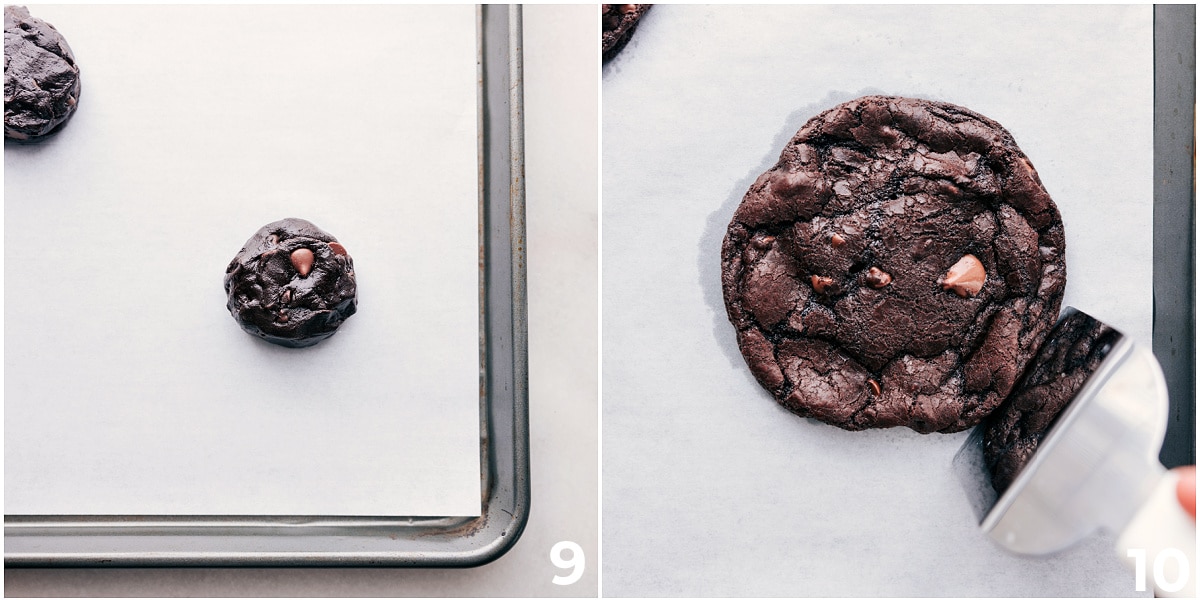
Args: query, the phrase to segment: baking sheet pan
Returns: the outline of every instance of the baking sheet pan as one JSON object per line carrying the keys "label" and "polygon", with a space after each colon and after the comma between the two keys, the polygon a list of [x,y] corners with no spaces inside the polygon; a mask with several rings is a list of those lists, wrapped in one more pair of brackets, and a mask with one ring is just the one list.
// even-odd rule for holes
{"label": "baking sheet pan", "polygon": [[263,517],[186,515],[168,516],[6,516],[6,565],[15,566],[152,565],[323,565],[470,566],[496,558],[515,542],[524,526],[528,508],[528,441],[526,396],[524,260],[523,157],[519,7],[482,7],[476,12],[479,116],[479,296],[483,309],[479,314],[479,353],[481,358],[478,403],[483,471],[482,516],[472,518],[395,516],[357,517],[276,515]]}
{"label": "baking sheet pan", "polygon": [[1030,158],[1063,214],[1067,238],[1067,303],[1089,311],[1148,344],[1152,328],[1152,6],[701,6],[657,5],[645,16],[629,46],[604,68],[604,533],[606,595],[969,596],[1135,595],[1132,575],[1123,569],[1104,535],[1047,560],[1011,556],[982,537],[949,464],[967,433],[923,436],[906,429],[848,432],[787,413],[755,382],[740,354],[721,299],[719,248],[731,215],[753,180],[777,160],[782,146],[809,118],[841,102],[873,92],[931,98],[965,106],[1003,123]]}
{"label": "baking sheet pan", "polygon": [[[476,516],[479,512],[477,135],[474,19],[472,6],[40,6],[35,12],[69,34],[83,69],[85,101],[62,133],[37,145],[5,144],[5,347],[5,370],[5,509],[7,514],[318,514],[355,516],[397,514]],[[233,255],[260,226],[284,217],[307,218],[339,238],[355,261],[359,310],[326,342],[297,351],[265,343],[243,333],[228,313],[221,280]],[[338,19],[358,21],[355,43],[315,44]],[[212,45],[206,41],[245,31],[257,32]],[[426,60],[398,59],[427,52]]]}

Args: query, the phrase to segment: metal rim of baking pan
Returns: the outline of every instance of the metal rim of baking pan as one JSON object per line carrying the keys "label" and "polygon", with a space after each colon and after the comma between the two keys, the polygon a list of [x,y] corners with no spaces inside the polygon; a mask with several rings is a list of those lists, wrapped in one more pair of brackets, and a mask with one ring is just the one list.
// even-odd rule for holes
{"label": "metal rim of baking pan", "polygon": [[530,508],[525,248],[522,17],[520,5],[481,5],[476,8],[478,103],[480,278],[480,414],[482,514],[478,517],[153,516],[5,516],[5,563],[7,567],[180,566],[334,566],[469,567],[489,563],[509,550],[523,532]]}

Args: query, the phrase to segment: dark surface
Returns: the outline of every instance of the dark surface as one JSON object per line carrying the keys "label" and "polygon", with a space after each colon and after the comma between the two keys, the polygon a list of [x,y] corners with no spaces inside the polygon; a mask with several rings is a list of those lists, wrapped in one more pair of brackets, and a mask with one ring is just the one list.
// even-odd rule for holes
{"label": "dark surface", "polygon": [[80,93],[80,71],[72,52],[63,36],[50,24],[31,16],[25,7],[6,6],[4,10],[5,60],[4,73],[5,137],[21,141],[35,141],[56,131],[75,113]]}
{"label": "dark surface", "polygon": [[601,17],[602,23],[602,51],[603,61],[607,61],[616,56],[627,43],[632,36],[641,18],[650,8],[652,4],[603,4]]}
{"label": "dark surface", "polygon": [[[305,220],[288,218],[264,226],[249,239],[227,268],[224,285],[228,299],[227,308],[244,330],[269,342],[290,347],[310,346],[334,334],[343,321],[356,312],[356,285],[352,259],[334,237]],[[310,252],[311,270],[305,273],[301,257]]]}
{"label": "dark surface", "polygon": [[[923,100],[869,96],[840,105],[810,120],[784,149],[779,161],[750,187],[731,222],[721,251],[724,300],[742,352],[757,380],[788,410],[847,429],[906,426],[920,432],[954,432],[974,426],[1001,403],[1057,318],[1065,279],[1064,240],[1060,215],[1028,160],[1000,124],[959,106]],[[978,291],[968,285],[972,277],[948,286],[974,257],[986,275]]]}
{"label": "dark surface", "polygon": [[1170,404],[1166,435],[1159,459],[1168,467],[1196,464],[1195,334],[1196,330],[1195,295],[1195,82],[1196,5],[1159,5],[1154,8],[1155,46],[1154,142],[1154,298],[1153,351],[1163,370],[1169,393]]}
{"label": "dark surface", "polygon": [[983,442],[984,459],[991,473],[993,486],[1002,495],[1035,452],[1038,446],[1060,414],[1097,369],[1121,336],[1119,332],[1081,312],[1075,312],[1064,317],[1052,331],[1032,362],[1022,381],[1004,403],[984,423],[985,430]]}

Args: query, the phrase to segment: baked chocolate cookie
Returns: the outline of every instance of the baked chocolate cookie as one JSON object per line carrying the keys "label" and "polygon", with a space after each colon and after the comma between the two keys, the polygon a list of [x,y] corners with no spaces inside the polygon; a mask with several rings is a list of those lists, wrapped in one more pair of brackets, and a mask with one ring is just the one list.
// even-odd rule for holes
{"label": "baked chocolate cookie", "polygon": [[650,8],[652,4],[602,4],[602,51],[603,61],[607,61],[614,57],[628,42],[632,36],[641,18]]}
{"label": "baked chocolate cookie", "polygon": [[919,432],[954,432],[976,425],[1006,397],[1058,315],[1065,279],[1064,240],[1061,218],[1032,165],[1003,126],[983,116],[947,102],[870,95],[839,105],[811,119],[786,145],[777,164],[756,179],[734,214],[722,246],[722,280],[725,304],[741,350],[755,378],[788,410],[847,429],[907,426]]}
{"label": "baked chocolate cookie", "polygon": [[1060,414],[1097,369],[1121,337],[1119,332],[1081,312],[1073,312],[1060,320],[1038,352],[1021,382],[1009,397],[984,423],[983,449],[985,462],[991,473],[993,486],[999,494],[1003,494],[1035,452],[1038,446]]}
{"label": "baked chocolate cookie", "polygon": [[228,297],[227,308],[244,330],[269,342],[290,347],[311,346],[333,335],[344,320],[356,312],[356,284],[352,258],[336,238],[304,219],[288,218],[265,225],[250,238],[228,266],[224,279],[224,287]]}
{"label": "baked chocolate cookie", "polygon": [[22,141],[36,141],[58,130],[75,113],[80,93],[80,71],[73,54],[64,37],[50,24],[31,16],[24,6],[4,6],[4,107],[5,111],[4,122],[5,137]]}

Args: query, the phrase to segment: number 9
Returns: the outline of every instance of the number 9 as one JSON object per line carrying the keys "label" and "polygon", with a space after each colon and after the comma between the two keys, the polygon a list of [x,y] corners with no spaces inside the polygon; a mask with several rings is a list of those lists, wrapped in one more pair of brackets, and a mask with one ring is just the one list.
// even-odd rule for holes
{"label": "number 9", "polygon": [[[576,582],[582,577],[585,567],[585,558],[582,548],[576,543],[569,541],[560,541],[551,548],[550,555],[551,562],[558,568],[567,569],[572,569],[571,574],[564,576],[555,575],[552,580],[555,585],[570,585]],[[563,550],[570,550],[572,556],[568,559],[562,558]]]}

